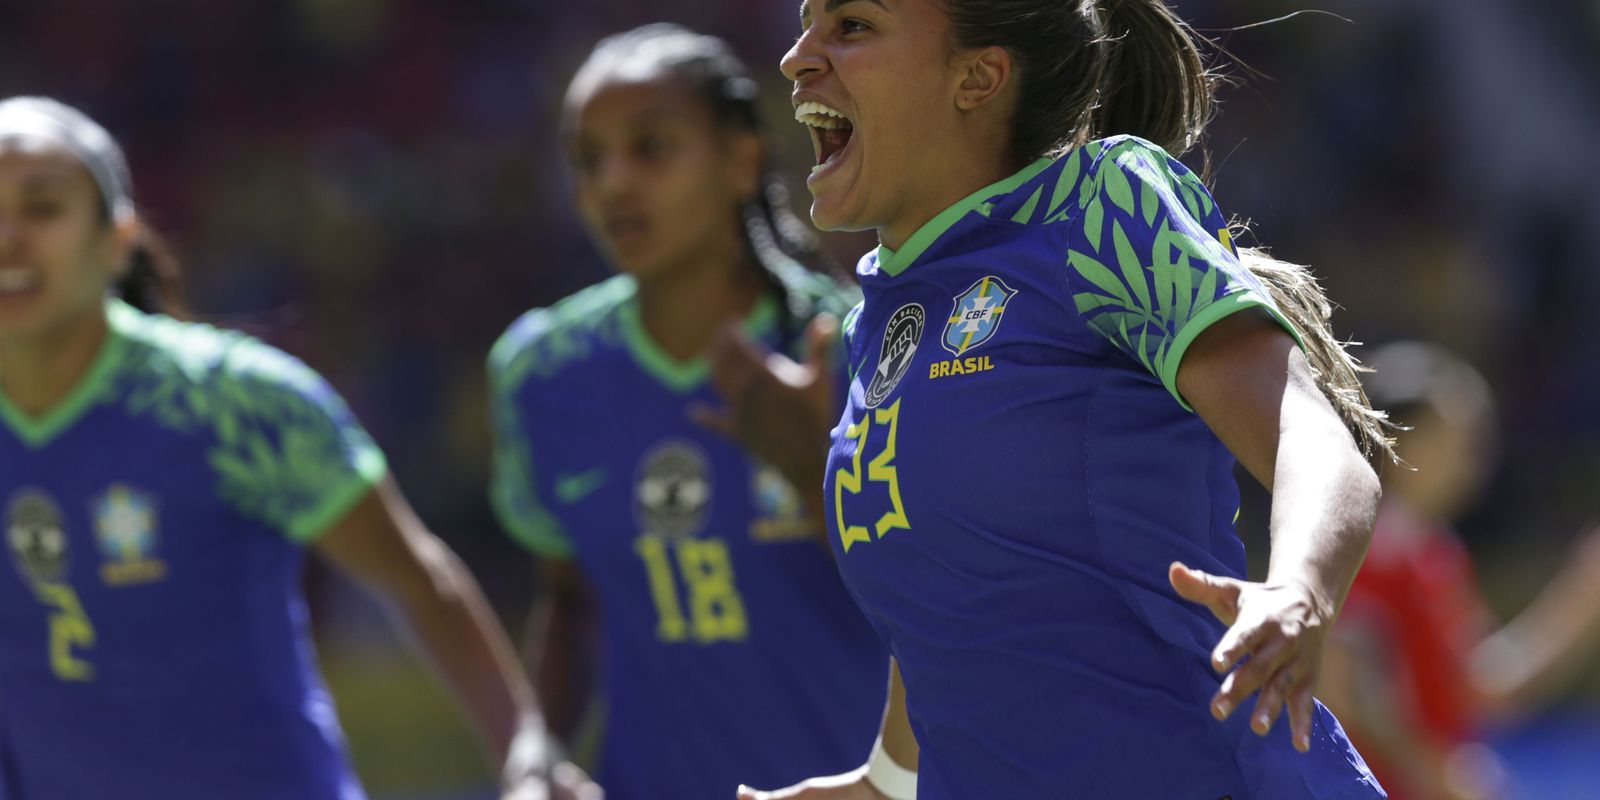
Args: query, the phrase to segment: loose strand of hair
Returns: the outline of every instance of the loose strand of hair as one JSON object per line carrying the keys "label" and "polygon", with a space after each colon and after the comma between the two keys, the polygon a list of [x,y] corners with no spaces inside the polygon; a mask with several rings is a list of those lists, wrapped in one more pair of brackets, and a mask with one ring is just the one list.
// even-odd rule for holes
{"label": "loose strand of hair", "polygon": [[[1360,379],[1361,373],[1372,372],[1348,351],[1348,347],[1357,343],[1338,340],[1331,327],[1333,305],[1308,267],[1272,258],[1263,247],[1239,247],[1240,263],[1265,285],[1275,306],[1299,332],[1306,356],[1319,387],[1351,432],[1364,455],[1370,459],[1399,463],[1393,433],[1399,429],[1384,411],[1373,408]],[[1243,232],[1242,226],[1235,226],[1237,231]]]}

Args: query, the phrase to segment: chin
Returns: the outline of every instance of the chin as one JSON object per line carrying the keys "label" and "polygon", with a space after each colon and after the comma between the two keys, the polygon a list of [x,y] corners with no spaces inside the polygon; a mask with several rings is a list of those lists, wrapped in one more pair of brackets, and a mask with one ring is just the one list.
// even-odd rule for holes
{"label": "chin", "polygon": [[815,196],[809,213],[814,226],[823,231],[856,231],[869,229],[872,225],[860,221],[859,215],[845,205],[842,198],[826,195]]}

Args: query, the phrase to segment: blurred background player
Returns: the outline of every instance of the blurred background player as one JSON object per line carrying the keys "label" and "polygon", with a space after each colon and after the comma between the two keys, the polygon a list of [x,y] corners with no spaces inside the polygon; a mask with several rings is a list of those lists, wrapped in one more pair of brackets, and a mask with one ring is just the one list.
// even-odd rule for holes
{"label": "blurred background player", "polygon": [[1600,643],[1600,533],[1588,532],[1534,602],[1511,622],[1498,628],[1480,593],[1471,560],[1451,526],[1480,495],[1499,449],[1495,403],[1487,381],[1467,363],[1438,346],[1402,341],[1374,351],[1367,385],[1372,401],[1411,428],[1400,435],[1399,450],[1406,463],[1383,470],[1384,490],[1372,545],[1328,649],[1323,698],[1337,713],[1394,800],[1480,800],[1505,797],[1514,791],[1495,754],[1481,743],[1489,729],[1533,714],[1573,683]]}
{"label": "blurred background player", "polygon": [[[42,97],[0,101],[0,489],[8,566],[0,573],[0,794],[12,800],[99,798],[285,798],[351,800],[364,795],[346,763],[339,725],[316,670],[298,583],[307,548],[381,596],[455,695],[503,769],[508,798],[544,797],[546,762],[543,723],[502,631],[463,565],[420,523],[388,476],[385,459],[330,387],[300,362],[246,336],[153,313],[176,308],[173,270],[136,214],[121,148],[103,128],[76,110]],[[563,766],[564,782],[579,788],[582,778]]]}
{"label": "blurred background player", "polygon": [[807,345],[817,357],[828,341],[807,323],[820,312],[841,313],[859,295],[796,261],[815,257],[774,173],[757,110],[757,85],[724,41],[661,23],[607,38],[597,45],[568,87],[562,126],[580,216],[618,275],[514,322],[489,357],[498,451],[491,497],[509,533],[538,554],[547,589],[535,608],[532,641],[540,691],[555,730],[575,736],[580,716],[599,721],[597,778],[612,799],[690,800],[726,796],[751,773],[780,783],[853,765],[870,741],[885,690],[884,651],[846,593],[821,540],[817,472],[788,478],[690,417],[714,400],[704,351],[730,320],[780,353]]}

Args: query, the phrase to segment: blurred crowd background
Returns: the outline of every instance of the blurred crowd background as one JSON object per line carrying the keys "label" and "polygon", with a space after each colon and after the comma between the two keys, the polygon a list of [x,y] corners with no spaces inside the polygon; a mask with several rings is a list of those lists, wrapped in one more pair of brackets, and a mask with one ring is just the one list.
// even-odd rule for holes
{"label": "blurred crowd background", "polygon": [[[792,117],[777,61],[799,31],[794,0],[0,0],[0,95],[47,94],[84,108],[114,132],[128,150],[141,209],[182,255],[195,316],[252,331],[302,357],[339,388],[389,455],[394,471],[419,510],[471,565],[515,633],[534,590],[532,563],[499,532],[486,506],[488,439],[482,367],[490,343],[520,311],[550,302],[607,274],[575,218],[557,132],[564,83],[597,38],[654,20],[673,20],[732,40],[762,77],[774,134],[803,211],[810,142]],[[1209,142],[1215,196],[1281,258],[1313,265],[1341,307],[1334,322],[1340,334],[1372,345],[1405,337],[1437,341],[1464,355],[1491,379],[1503,416],[1494,477],[1462,525],[1492,606],[1505,615],[1525,605],[1560,560],[1577,530],[1600,513],[1600,286],[1600,1],[1577,0],[1322,0],[1316,13],[1242,30],[1300,7],[1266,0],[1180,0],[1178,12],[1227,48],[1219,63],[1233,79]],[[331,575],[309,575],[322,653],[362,775],[377,798],[478,797],[489,781],[471,740],[368,603]],[[1600,667],[1552,715],[1503,744],[1515,765],[1570,781],[1600,781]],[[1263,496],[1252,492],[1243,523],[1255,557],[1265,558]],[[846,265],[874,242],[868,234],[829,236],[827,246]]]}

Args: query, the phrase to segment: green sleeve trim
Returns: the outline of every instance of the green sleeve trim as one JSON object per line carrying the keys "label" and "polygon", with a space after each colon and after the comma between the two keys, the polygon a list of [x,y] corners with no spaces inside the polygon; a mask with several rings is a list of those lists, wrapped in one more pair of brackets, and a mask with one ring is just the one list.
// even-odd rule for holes
{"label": "green sleeve trim", "polygon": [[507,374],[502,366],[514,360],[497,346],[489,366],[491,417],[493,428],[493,460],[489,491],[490,505],[501,525],[512,539],[537,554],[555,557],[570,556],[574,548],[558,521],[537,499],[534,468],[528,440],[513,398],[523,378]]}
{"label": "green sleeve trim", "polygon": [[321,537],[339,521],[387,475],[386,459],[376,445],[362,449],[356,457],[353,471],[346,481],[333,490],[328,491],[317,505],[287,522],[286,533],[290,540],[299,544],[307,544]]}
{"label": "green sleeve trim", "polygon": [[574,550],[573,545],[560,526],[547,512],[541,511],[536,519],[516,513],[510,508],[510,502],[502,491],[492,491],[491,496],[492,505],[497,517],[512,539],[535,554],[553,557],[570,557]]}
{"label": "green sleeve trim", "polygon": [[988,198],[1012,192],[1054,163],[1052,159],[1041,158],[1008,177],[975,191],[938,214],[919,228],[896,251],[880,245],[878,252],[878,267],[890,276],[897,276],[907,269],[920,255],[948,230]]}
{"label": "green sleeve trim", "polygon": [[[676,360],[658,345],[643,327],[636,297],[618,307],[617,312],[622,336],[629,352],[643,371],[674,392],[684,394],[699,388],[709,377],[710,363],[706,357],[698,356],[686,361]],[[777,301],[769,294],[763,294],[744,321],[744,331],[755,337],[763,336],[775,326],[778,314]]]}
{"label": "green sleeve trim", "polygon": [[1163,363],[1160,378],[1163,384],[1184,410],[1192,412],[1192,408],[1183,398],[1179,392],[1176,381],[1181,361],[1188,348],[1201,333],[1220,320],[1237,312],[1253,308],[1259,308],[1265,311],[1289,332],[1303,351],[1304,343],[1298,330],[1275,306],[1252,290],[1245,290],[1225,295],[1207,305],[1185,323],[1174,336],[1170,347]]}

